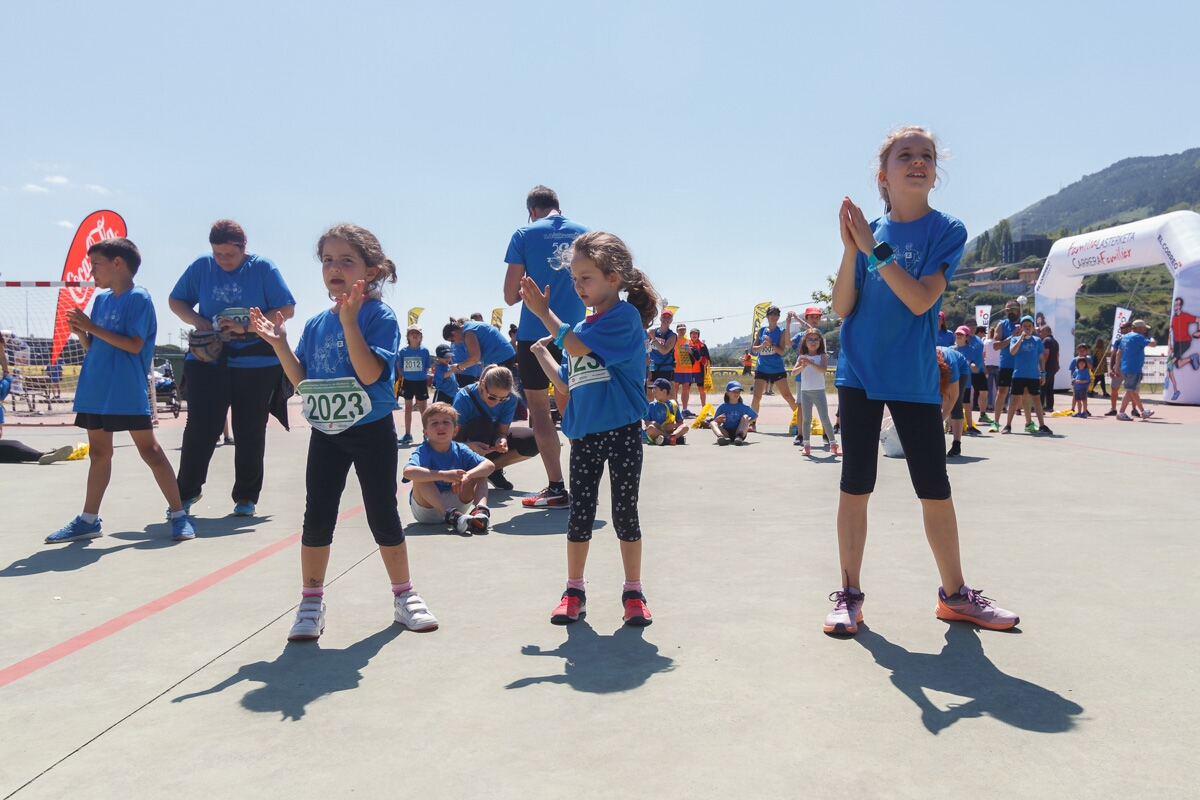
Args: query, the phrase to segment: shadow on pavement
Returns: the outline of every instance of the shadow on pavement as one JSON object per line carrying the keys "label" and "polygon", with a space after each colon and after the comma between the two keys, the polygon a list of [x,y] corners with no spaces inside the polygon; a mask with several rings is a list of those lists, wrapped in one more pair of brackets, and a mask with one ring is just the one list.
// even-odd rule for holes
{"label": "shadow on pavement", "polygon": [[[918,706],[924,726],[935,735],[960,719],[987,716],[1023,730],[1047,733],[1059,733],[1071,730],[1076,724],[1074,717],[1083,713],[1082,707],[1050,690],[1001,672],[985,655],[976,627],[963,623],[947,623],[946,644],[938,654],[912,653],[862,626],[854,640],[868,650],[879,665],[891,671],[891,683]],[[946,712],[937,708],[924,693],[924,689],[948,693],[972,699],[960,705],[951,705]]]}
{"label": "shadow on pavement", "polygon": [[273,662],[260,661],[240,667],[236,673],[220,683],[204,691],[186,694],[172,699],[172,704],[198,697],[218,693],[243,681],[260,683],[264,685],[249,690],[241,700],[242,706],[249,711],[281,714],[281,720],[299,721],[305,714],[307,705],[329,694],[356,689],[362,678],[362,670],[381,649],[405,630],[402,625],[394,624],[342,650],[321,648],[318,641],[290,642]]}
{"label": "shadow on pavement", "polygon": [[[94,565],[102,558],[130,549],[150,550],[176,546],[184,544],[170,540],[171,530],[169,525],[165,525],[165,533],[157,533],[152,537],[137,536],[137,541],[112,547],[96,546],[92,544],[97,540],[87,540],[72,542],[66,545],[47,545],[25,558],[17,560],[0,570],[0,578],[34,575],[57,572],[68,572]],[[123,539],[128,536],[120,534],[108,538]]]}
{"label": "shadow on pavement", "polygon": [[565,673],[522,678],[507,685],[506,689],[516,689],[540,683],[565,684],[578,691],[592,693],[622,692],[638,688],[654,674],[674,670],[674,660],[659,654],[657,646],[643,639],[644,628],[624,625],[609,636],[600,636],[584,619],[567,626],[567,640],[554,650],[546,651],[535,645],[524,645],[521,650],[523,655],[559,657],[565,660]]}

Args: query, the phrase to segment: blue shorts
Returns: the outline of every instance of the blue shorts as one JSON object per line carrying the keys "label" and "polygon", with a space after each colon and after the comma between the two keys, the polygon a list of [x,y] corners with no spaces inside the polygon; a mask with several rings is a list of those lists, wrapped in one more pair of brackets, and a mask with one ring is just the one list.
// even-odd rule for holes
{"label": "blue shorts", "polygon": [[1082,387],[1076,386],[1073,389],[1073,398],[1076,400],[1086,400],[1087,396],[1087,386]]}
{"label": "blue shorts", "polygon": [[681,385],[688,384],[700,384],[701,380],[698,373],[692,372],[684,372],[676,371],[674,375],[674,382]]}
{"label": "blue shorts", "polygon": [[1142,373],[1133,373],[1131,374],[1123,374],[1122,377],[1124,388],[1127,390],[1138,390],[1142,377]]}

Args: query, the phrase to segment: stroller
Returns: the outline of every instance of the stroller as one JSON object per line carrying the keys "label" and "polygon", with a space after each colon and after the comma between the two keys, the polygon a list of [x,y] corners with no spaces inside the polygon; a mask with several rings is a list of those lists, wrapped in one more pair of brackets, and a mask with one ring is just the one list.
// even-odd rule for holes
{"label": "stroller", "polygon": [[156,366],[153,373],[155,389],[155,399],[156,405],[160,411],[170,411],[176,419],[180,416],[181,406],[180,393],[173,376],[173,369],[170,362],[165,362],[160,366]]}

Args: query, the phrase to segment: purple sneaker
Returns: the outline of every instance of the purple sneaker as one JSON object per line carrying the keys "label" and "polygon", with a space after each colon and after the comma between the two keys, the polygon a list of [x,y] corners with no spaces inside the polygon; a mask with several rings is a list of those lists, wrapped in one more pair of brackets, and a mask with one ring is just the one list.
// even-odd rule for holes
{"label": "purple sneaker", "polygon": [[862,606],[866,595],[849,586],[830,594],[828,599],[835,603],[835,607],[826,617],[823,628],[826,633],[852,635],[858,633],[858,623],[863,622]]}
{"label": "purple sneaker", "polygon": [[1007,630],[1017,625],[1021,619],[1017,614],[1000,608],[994,605],[991,599],[984,597],[980,591],[971,589],[964,584],[957,593],[947,596],[942,588],[939,588],[935,614],[940,619],[948,621],[966,621],[991,630]]}

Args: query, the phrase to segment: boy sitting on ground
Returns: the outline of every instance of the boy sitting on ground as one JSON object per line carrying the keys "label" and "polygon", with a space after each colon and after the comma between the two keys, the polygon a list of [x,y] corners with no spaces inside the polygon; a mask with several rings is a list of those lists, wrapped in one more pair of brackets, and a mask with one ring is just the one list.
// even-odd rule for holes
{"label": "boy sitting on ground", "polygon": [[437,402],[428,406],[422,415],[426,439],[412,454],[403,471],[403,478],[411,482],[410,507],[417,524],[434,524],[444,522],[463,534],[486,534],[490,523],[490,513],[487,503],[487,478],[495,468],[495,464],[472,451],[467,445],[454,441],[458,417],[457,411],[449,403]]}
{"label": "boy sitting on ground", "polygon": [[670,398],[671,383],[663,378],[658,378],[647,388],[648,410],[644,420],[646,424],[646,438],[649,443],[659,445],[684,443],[687,427],[682,418],[678,403]]}

